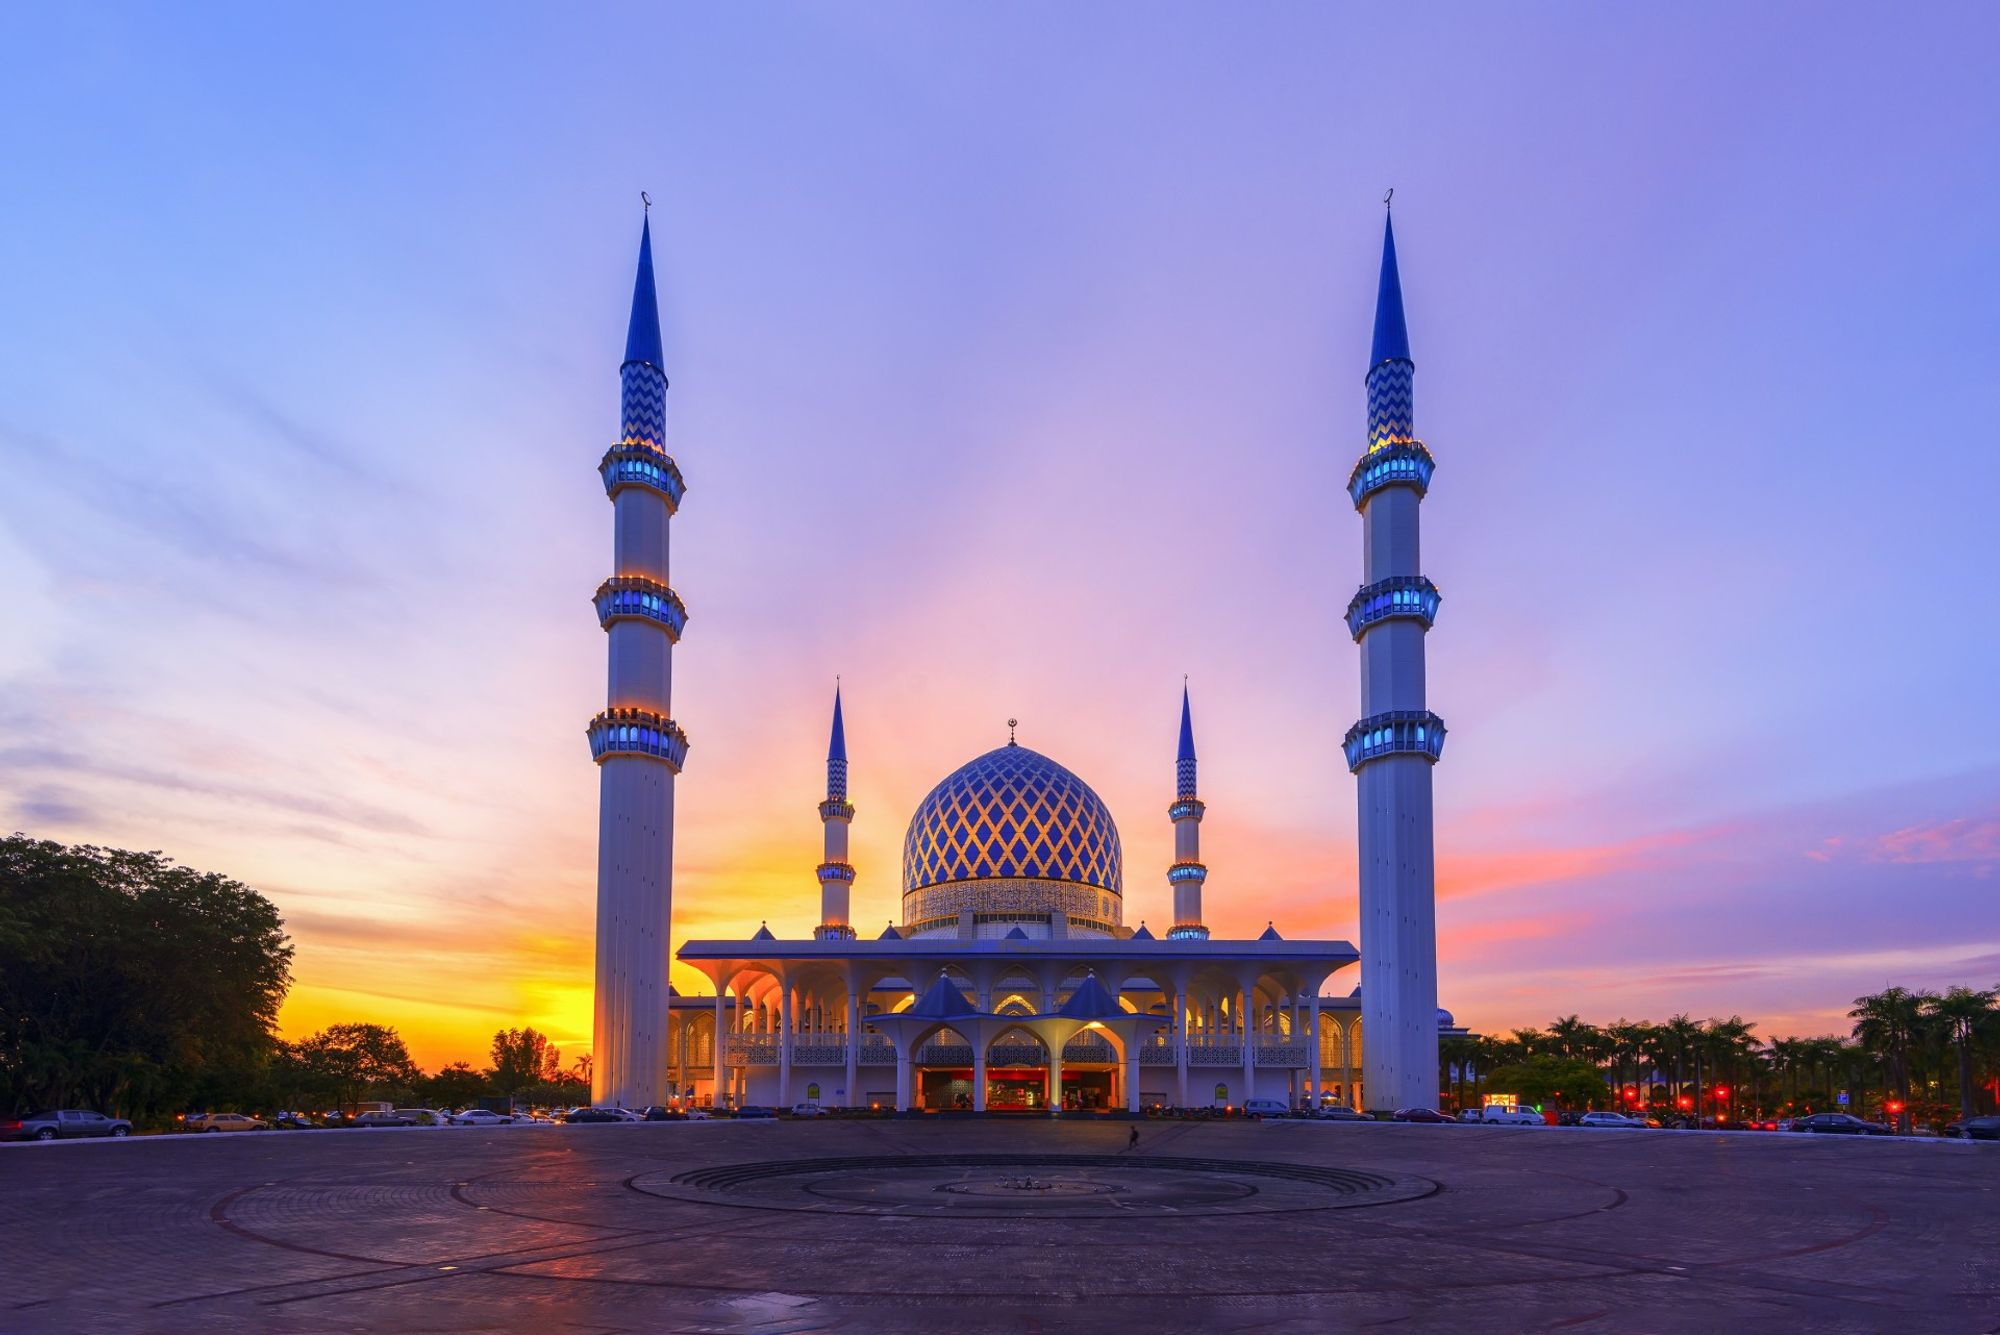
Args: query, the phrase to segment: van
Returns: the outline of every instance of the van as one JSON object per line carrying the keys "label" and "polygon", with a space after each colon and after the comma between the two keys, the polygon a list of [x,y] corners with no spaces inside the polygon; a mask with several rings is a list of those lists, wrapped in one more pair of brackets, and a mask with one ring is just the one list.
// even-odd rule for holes
{"label": "van", "polygon": [[1515,1125],[1546,1125],[1546,1120],[1542,1114],[1531,1108],[1493,1104],[1482,1108],[1480,1119],[1484,1124]]}
{"label": "van", "polygon": [[1243,1106],[1244,1116],[1252,1118],[1277,1117],[1289,1117],[1292,1110],[1288,1104],[1279,1100],[1267,1098],[1247,1099]]}

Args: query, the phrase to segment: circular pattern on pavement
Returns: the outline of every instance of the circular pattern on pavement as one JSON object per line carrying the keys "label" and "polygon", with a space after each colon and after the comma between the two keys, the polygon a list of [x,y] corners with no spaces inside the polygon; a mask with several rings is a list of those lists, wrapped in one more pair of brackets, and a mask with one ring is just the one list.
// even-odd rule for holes
{"label": "circular pattern on pavement", "polygon": [[673,1174],[660,1172],[634,1176],[626,1185],[645,1194],[740,1207],[853,1214],[892,1214],[975,1218],[1173,1216],[1300,1212],[1375,1206],[1420,1199],[1438,1190],[1428,1178],[1279,1162],[1125,1155],[954,1154],[832,1157],[721,1165]]}

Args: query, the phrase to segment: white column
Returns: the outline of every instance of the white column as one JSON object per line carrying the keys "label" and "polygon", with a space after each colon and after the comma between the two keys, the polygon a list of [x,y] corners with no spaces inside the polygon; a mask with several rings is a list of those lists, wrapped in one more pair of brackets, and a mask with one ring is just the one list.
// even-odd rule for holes
{"label": "white column", "polygon": [[1136,1113],[1140,1110],[1139,1067],[1139,1034],[1135,1026],[1125,1041],[1124,1077],[1126,1086],[1126,1107],[1128,1112]]}
{"label": "white column", "polygon": [[897,1061],[897,1083],[896,1104],[898,1112],[909,1111],[912,1105],[912,1056],[901,1042],[896,1045]]}
{"label": "white column", "polygon": [[1238,1103],[1254,1096],[1255,1088],[1254,1077],[1255,1038],[1249,1006],[1252,994],[1248,988],[1240,988],[1237,1003],[1239,1026],[1241,1033],[1243,1063],[1242,1067],[1243,1091]]}
{"label": "white column", "polygon": [[858,1108],[865,1106],[859,1086],[859,1050],[861,1035],[859,993],[850,984],[847,1000],[846,1089],[847,1107]]}
{"label": "white column", "polygon": [[983,1025],[968,1025],[968,1031],[966,1035],[973,1045],[973,1110],[982,1113],[987,1110],[987,1067],[986,1034]]}
{"label": "white column", "polygon": [[1316,986],[1309,1002],[1308,1036],[1309,1058],[1309,1106],[1316,1115],[1321,1105],[1322,1064],[1320,996]]}
{"label": "white column", "polygon": [[783,980],[780,987],[778,1102],[780,1107],[789,1107],[791,1103],[791,1059],[793,1039],[793,984],[788,980]]}
{"label": "white column", "polygon": [[711,1093],[711,1106],[720,1107],[724,1100],[726,1021],[725,1017],[727,988],[719,984],[714,1006],[714,1039],[712,1055],[713,1069],[713,1079]]}
{"label": "white column", "polygon": [[1177,1106],[1184,1108],[1188,1106],[1189,1088],[1189,1030],[1193,1017],[1193,1009],[1183,989],[1176,999],[1176,1028]]}

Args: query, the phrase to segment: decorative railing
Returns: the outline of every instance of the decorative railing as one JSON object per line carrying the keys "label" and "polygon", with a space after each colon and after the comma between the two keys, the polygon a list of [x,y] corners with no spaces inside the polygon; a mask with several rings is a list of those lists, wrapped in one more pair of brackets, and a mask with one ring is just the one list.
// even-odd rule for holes
{"label": "decorative railing", "polygon": [[1195,1040],[1187,1044],[1190,1065],[1241,1065],[1243,1058],[1243,1045],[1239,1042],[1214,1042]]}
{"label": "decorative railing", "polygon": [[951,1066],[970,1067],[973,1063],[973,1050],[970,1044],[928,1044],[918,1050],[915,1061],[920,1065]]}
{"label": "decorative railing", "polygon": [[1207,869],[1203,863],[1188,861],[1174,863],[1168,868],[1167,877],[1170,883],[1177,884],[1193,881],[1198,882],[1205,879]]}
{"label": "decorative railing", "polygon": [[850,924],[822,924],[814,928],[814,938],[820,940],[856,940],[857,932]]}
{"label": "decorative railing", "polygon": [[733,1036],[726,1041],[724,1049],[725,1064],[733,1066],[774,1065],[778,1063],[778,1041],[776,1036]]}
{"label": "decorative railing", "polygon": [[855,812],[853,805],[844,798],[829,798],[820,804],[818,810],[823,822],[834,819],[852,822]]}
{"label": "decorative railing", "polygon": [[1139,1049],[1140,1066],[1172,1067],[1177,1065],[1176,1050],[1170,1046],[1148,1045]]}
{"label": "decorative railing", "polygon": [[1301,1067],[1307,1065],[1308,1046],[1302,1043],[1261,1041],[1256,1045],[1254,1057],[1256,1064],[1268,1066],[1294,1066]]}
{"label": "decorative railing", "polygon": [[1179,821],[1185,819],[1200,819],[1205,811],[1205,803],[1196,798],[1180,798],[1170,805],[1168,812],[1170,821]]}
{"label": "decorative railing", "polygon": [[600,585],[593,598],[602,628],[608,630],[616,620],[637,619],[652,621],[665,627],[671,639],[678,643],[687,618],[685,607],[676,593],[664,583],[644,576],[614,576]]}
{"label": "decorative railing", "polygon": [[614,497],[628,486],[639,486],[655,492],[666,498],[671,510],[677,510],[685,490],[683,478],[674,461],[664,450],[643,441],[626,440],[608,450],[600,461],[600,473],[608,496]]}
{"label": "decorative railing", "polygon": [[1373,715],[1354,724],[1345,736],[1343,745],[1350,771],[1357,771],[1368,761],[1390,754],[1418,754],[1434,762],[1440,757],[1446,730],[1442,720],[1429,711],[1399,710]]}
{"label": "decorative railing", "polygon": [[1046,1049],[1039,1044],[1025,1043],[1004,1043],[992,1045],[988,1050],[987,1066],[1042,1066],[1046,1064]]}
{"label": "decorative railing", "polygon": [[792,1058],[793,1065],[845,1065],[847,1048],[844,1043],[800,1042],[793,1045]]}
{"label": "decorative railing", "polygon": [[631,708],[607,709],[593,718],[586,729],[593,758],[599,762],[616,755],[646,756],[663,760],[678,774],[682,769],[688,745],[686,735],[679,726],[666,716],[653,711]]}
{"label": "decorative railing", "polygon": [[834,882],[852,883],[857,875],[851,864],[840,862],[826,862],[818,865],[816,869],[817,878],[821,883]]}
{"label": "decorative railing", "polygon": [[889,1043],[863,1043],[858,1050],[858,1065],[895,1065],[897,1060],[895,1048]]}
{"label": "decorative railing", "polygon": [[1178,924],[1167,931],[1167,940],[1209,939],[1209,930],[1202,924]]}
{"label": "decorative railing", "polygon": [[1391,576],[1360,588],[1350,601],[1345,616],[1351,635],[1358,641],[1366,628],[1383,621],[1402,618],[1419,620],[1426,627],[1432,626],[1441,596],[1430,579],[1419,575]]}
{"label": "decorative railing", "polygon": [[1435,461],[1421,441],[1407,440],[1372,449],[1358,460],[1350,476],[1348,488],[1353,505],[1359,510],[1371,494],[1386,487],[1401,485],[1413,487],[1421,495],[1426,492],[1435,468]]}

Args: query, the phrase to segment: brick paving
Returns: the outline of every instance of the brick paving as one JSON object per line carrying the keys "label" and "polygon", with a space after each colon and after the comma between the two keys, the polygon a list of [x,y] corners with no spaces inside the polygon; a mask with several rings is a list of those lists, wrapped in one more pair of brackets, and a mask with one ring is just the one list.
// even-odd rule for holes
{"label": "brick paving", "polygon": [[[1753,1320],[1766,1330],[2000,1332],[2000,1146],[1748,1135],[1314,1124],[1142,1124],[1141,1165],[1122,1164],[1122,1122],[834,1121],[269,1133],[0,1148],[0,1331],[698,1331],[1341,1330],[1395,1322],[1408,1329],[1713,1331]],[[735,1175],[702,1169],[825,1158],[844,1164]],[[1380,1200],[1338,1196],[1385,1182]]]}

